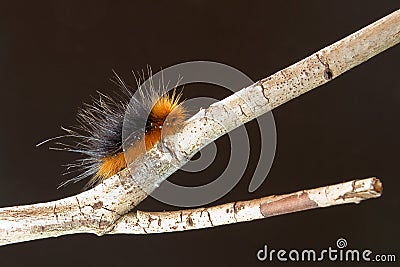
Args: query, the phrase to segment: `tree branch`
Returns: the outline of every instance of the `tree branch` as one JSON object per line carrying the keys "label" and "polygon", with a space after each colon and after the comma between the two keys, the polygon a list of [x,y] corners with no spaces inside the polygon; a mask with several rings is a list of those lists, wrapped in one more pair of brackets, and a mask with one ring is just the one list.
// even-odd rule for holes
{"label": "tree branch", "polygon": [[129,170],[125,170],[110,178],[94,188],[72,197],[50,202],[31,205],[4,208],[0,209],[0,244],[5,244],[75,233],[93,233],[101,235],[115,228],[114,223],[138,204],[163,181],[188,161],[190,157],[206,145],[219,137],[241,125],[298,96],[331,80],[352,68],[394,45],[400,41],[400,9],[351,35],[321,50],[293,65],[240,91],[200,112],[191,118],[183,129],[178,133],[165,139],[141,158],[130,165]]}
{"label": "tree branch", "polygon": [[182,231],[212,227],[249,221],[311,209],[351,203],[355,203],[372,198],[380,197],[382,192],[382,185],[379,179],[373,177],[360,180],[355,180],[334,185],[321,187],[316,189],[304,190],[294,193],[282,195],[276,195],[245,201],[234,202],[207,208],[201,208],[167,212],[152,212],[136,211],[128,213],[115,222],[115,227],[108,234],[144,234]]}

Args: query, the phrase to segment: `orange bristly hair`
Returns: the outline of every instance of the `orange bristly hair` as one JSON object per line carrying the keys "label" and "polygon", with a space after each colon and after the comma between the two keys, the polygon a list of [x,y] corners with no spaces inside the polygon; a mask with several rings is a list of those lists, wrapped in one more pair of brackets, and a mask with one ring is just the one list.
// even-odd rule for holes
{"label": "orange bristly hair", "polygon": [[156,101],[152,108],[146,123],[150,126],[146,131],[144,138],[145,147],[146,151],[143,150],[143,143],[138,142],[132,145],[125,153],[121,151],[113,155],[103,158],[96,173],[89,182],[89,185],[94,185],[116,174],[116,173],[127,167],[127,162],[129,163],[133,161],[150,149],[160,141],[162,136],[172,135],[178,131],[182,126],[187,116],[187,112],[179,101],[181,97],[181,94],[176,94],[175,91],[170,95],[165,95]]}

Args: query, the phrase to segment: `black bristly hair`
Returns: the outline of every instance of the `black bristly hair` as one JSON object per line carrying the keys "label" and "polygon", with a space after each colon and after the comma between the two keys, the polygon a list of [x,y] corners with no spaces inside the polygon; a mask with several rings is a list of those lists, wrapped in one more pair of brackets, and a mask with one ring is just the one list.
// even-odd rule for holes
{"label": "black bristly hair", "polygon": [[[143,77],[134,75],[138,88],[135,95],[133,90],[128,87],[120,77],[114,72],[115,77],[112,81],[118,86],[120,93],[115,93],[113,97],[98,92],[98,98],[92,97],[93,103],[84,105],[79,111],[77,117],[78,126],[67,128],[61,128],[69,134],[60,137],[72,137],[73,141],[72,144],[56,143],[61,147],[52,149],[74,152],[81,154],[83,158],[77,160],[73,163],[66,165],[67,168],[64,174],[68,174],[78,172],[79,174],[72,178],[60,184],[59,188],[70,183],[75,183],[90,176],[92,178],[84,189],[95,185],[98,181],[99,172],[105,159],[122,154],[124,144],[132,145],[139,140],[146,134],[152,132],[153,123],[151,120],[151,115],[152,109],[156,102],[164,96],[162,90],[156,90],[153,83],[151,73],[151,69],[148,69],[149,73],[149,83],[145,86],[141,86],[141,82],[145,80],[145,74],[142,72]],[[173,92],[172,96],[165,98],[172,103],[179,100],[180,96]],[[177,106],[183,119],[185,110],[179,105]],[[128,132],[129,136],[124,136],[126,140],[123,141],[123,131]],[[59,138],[59,137],[47,140],[48,141]]]}

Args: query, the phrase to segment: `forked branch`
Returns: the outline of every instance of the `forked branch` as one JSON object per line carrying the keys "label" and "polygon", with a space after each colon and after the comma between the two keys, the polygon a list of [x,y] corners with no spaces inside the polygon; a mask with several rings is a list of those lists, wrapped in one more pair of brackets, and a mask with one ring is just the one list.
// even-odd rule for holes
{"label": "forked branch", "polygon": [[[186,211],[169,214],[142,213],[138,212],[127,215],[138,204],[163,181],[188,161],[188,159],[203,147],[224,134],[286,102],[335,78],[359,64],[400,42],[400,9],[349,36],[274,74],[258,82],[199,112],[189,120],[185,127],[177,134],[169,137],[152,149],[143,157],[133,163],[129,168],[110,178],[94,188],[72,197],[50,202],[31,205],[4,208],[0,209],[0,245],[76,233],[94,233],[100,235],[107,233],[131,232],[150,231],[155,230],[152,218],[164,218],[167,226],[167,217],[182,213],[182,220],[192,221],[198,228],[210,226],[198,222],[192,215],[197,213],[200,222],[204,213],[195,209],[190,217]],[[272,204],[266,204],[269,200],[255,200],[231,207],[228,203],[225,210],[232,210],[232,216],[236,221],[256,219],[255,213],[244,211],[252,211],[255,204],[263,216],[273,214],[276,209],[284,213],[296,211],[293,207],[303,207],[308,208],[314,205],[301,194],[290,199],[294,202],[281,201],[282,197],[272,198]],[[381,191],[374,187],[364,192],[351,191],[341,191],[336,200],[331,200],[331,205],[342,204],[345,199],[353,202],[379,196]],[[209,213],[209,223],[213,225],[222,224]],[[377,185],[377,180],[369,180],[361,183]],[[159,232],[167,230],[162,219]],[[173,226],[183,230],[183,225],[179,223]],[[147,217],[148,226],[142,226]],[[225,206],[214,207],[217,213],[220,208]],[[356,189],[359,182],[352,182]],[[213,207],[202,210],[212,211]],[[346,184],[338,187],[348,188]],[[243,205],[243,211],[237,209]],[[219,122],[224,121],[223,128]],[[130,232],[128,227],[132,227]]]}

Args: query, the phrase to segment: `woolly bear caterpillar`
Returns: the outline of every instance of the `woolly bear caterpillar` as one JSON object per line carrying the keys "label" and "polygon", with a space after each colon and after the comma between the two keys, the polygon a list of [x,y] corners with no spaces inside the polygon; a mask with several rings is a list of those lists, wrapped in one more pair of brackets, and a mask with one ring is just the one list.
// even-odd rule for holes
{"label": "woolly bear caterpillar", "polygon": [[[151,70],[149,68],[150,87],[141,87],[141,77],[137,78],[134,74],[138,88],[138,98],[133,98],[134,92],[128,88],[119,76],[114,72],[116,79],[112,81],[119,87],[122,94],[117,94],[113,97],[99,93],[98,99],[93,98],[93,104],[85,104],[79,111],[77,115],[78,126],[69,129],[61,127],[69,134],[46,140],[38,145],[58,138],[71,137],[76,141],[71,145],[63,143],[55,143],[63,147],[54,149],[79,153],[84,156],[73,163],[68,165],[66,174],[78,171],[80,174],[60,184],[59,187],[90,177],[89,182],[85,185],[84,189],[92,187],[127,167],[127,163],[131,162],[151,148],[160,141],[161,137],[176,133],[183,125],[187,117],[187,112],[182,103],[181,99],[182,93],[176,93],[176,88],[170,93],[156,90],[151,79]],[[123,142],[129,142],[128,149],[124,153],[122,136],[124,119],[132,131],[131,136]],[[144,131],[134,131],[138,129],[145,125]],[[144,82],[144,74],[142,73]]]}

